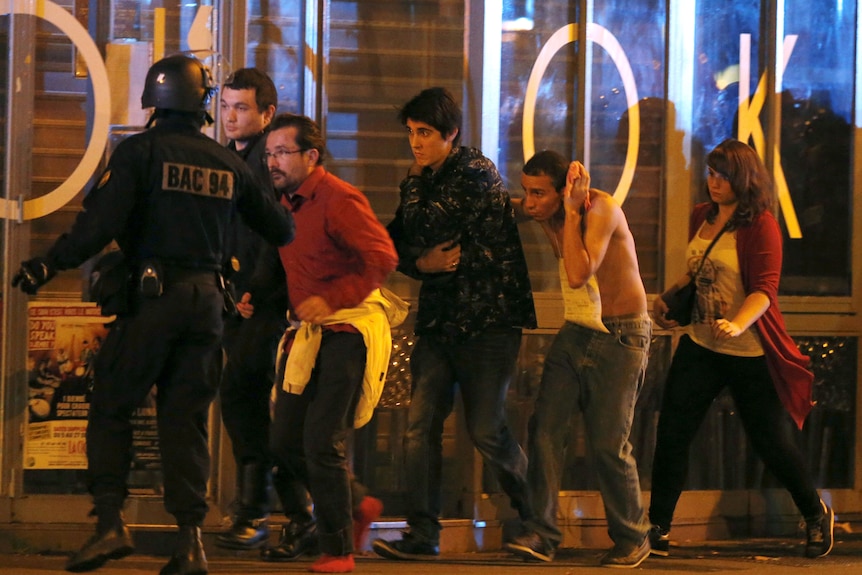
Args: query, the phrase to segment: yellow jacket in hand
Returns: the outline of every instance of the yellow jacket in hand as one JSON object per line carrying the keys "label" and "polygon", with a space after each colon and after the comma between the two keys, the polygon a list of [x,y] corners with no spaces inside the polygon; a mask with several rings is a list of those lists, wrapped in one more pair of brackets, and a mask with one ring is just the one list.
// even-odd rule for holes
{"label": "yellow jacket in hand", "polygon": [[[322,340],[322,326],[336,324],[349,324],[358,330],[363,337],[367,350],[366,365],[363,383],[354,418],[354,428],[360,428],[370,420],[382,393],[389,364],[392,347],[391,327],[395,327],[403,323],[409,311],[409,305],[386,288],[377,288],[358,306],[339,310],[328,317],[320,325],[301,322],[298,327],[290,327],[280,341],[276,366],[285,366],[277,375],[276,379],[287,393],[301,395],[310,378]],[[285,347],[292,331],[296,331],[286,362],[283,357]]]}

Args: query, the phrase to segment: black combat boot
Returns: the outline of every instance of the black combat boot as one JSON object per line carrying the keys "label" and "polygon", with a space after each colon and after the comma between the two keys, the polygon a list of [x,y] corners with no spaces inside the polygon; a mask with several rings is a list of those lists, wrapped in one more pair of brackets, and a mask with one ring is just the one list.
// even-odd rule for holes
{"label": "black combat boot", "polygon": [[169,561],[160,571],[160,575],[206,575],[208,571],[208,566],[201,538],[200,528],[196,526],[180,525],[178,531],[176,546],[172,556]]}
{"label": "black combat boot", "polygon": [[72,572],[84,572],[98,569],[109,560],[122,558],[134,552],[134,545],[129,531],[124,522],[119,508],[97,508],[91,514],[96,514],[98,518],[96,532],[83,546],[80,550],[71,557],[66,565],[66,570]]}
{"label": "black combat boot", "polygon": [[319,544],[316,523],[313,519],[306,522],[291,520],[283,526],[279,542],[277,546],[261,549],[261,559],[270,562],[280,562],[293,561],[304,555],[319,555]]}
{"label": "black combat boot", "polygon": [[269,466],[255,462],[243,465],[239,475],[238,486],[240,490],[239,497],[239,507],[231,526],[227,531],[218,535],[216,539],[216,545],[223,548],[241,550],[257,549],[265,545],[269,537],[268,516],[269,501],[271,496],[271,475]]}

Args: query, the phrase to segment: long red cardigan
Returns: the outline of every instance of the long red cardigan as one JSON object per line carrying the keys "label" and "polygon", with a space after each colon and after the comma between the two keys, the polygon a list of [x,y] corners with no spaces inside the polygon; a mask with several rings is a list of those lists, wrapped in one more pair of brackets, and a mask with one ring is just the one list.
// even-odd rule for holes
{"label": "long red cardigan", "polygon": [[[747,295],[758,290],[768,296],[770,304],[767,310],[755,323],[767,362],[770,374],[781,402],[800,429],[812,407],[813,374],[808,368],[811,358],[802,354],[788,333],[778,305],[777,296],[782,263],[782,238],[779,226],[774,216],[769,211],[761,213],[750,225],[737,228],[737,251],[742,282]],[[695,206],[690,219],[689,238],[694,237],[706,217],[710,204],[704,203]]]}

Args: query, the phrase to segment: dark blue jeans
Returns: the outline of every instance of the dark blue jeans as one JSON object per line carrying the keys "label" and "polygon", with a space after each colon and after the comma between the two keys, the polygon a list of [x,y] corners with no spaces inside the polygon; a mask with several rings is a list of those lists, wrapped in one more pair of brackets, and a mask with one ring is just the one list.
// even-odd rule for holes
{"label": "dark blue jeans", "polygon": [[302,486],[311,494],[317,521],[321,552],[335,556],[342,556],[353,552],[351,484],[345,442],[352,429],[357,398],[363,381],[366,359],[366,348],[362,334],[324,330],[322,342],[310,380],[301,395],[285,393],[278,385],[271,432],[271,449],[280,480],[294,486],[295,501],[282,501],[287,517],[294,517],[305,512],[306,501]]}
{"label": "dark blue jeans", "polygon": [[473,443],[510,498],[512,506],[525,518],[526,514],[526,478],[527,460],[525,454],[509,430],[505,413],[506,396],[520,347],[521,331],[514,329],[502,329],[482,333],[465,342],[454,344],[444,343],[433,337],[419,337],[411,356],[412,391],[406,439],[406,459],[408,491],[408,522],[412,534],[431,543],[439,543],[441,498],[442,437],[445,420],[452,411],[457,385],[461,392],[468,432]]}
{"label": "dark blue jeans", "polygon": [[724,388],[728,387],[750,441],[767,468],[790,493],[799,510],[806,519],[818,518],[821,514],[820,499],[811,479],[806,462],[794,439],[793,423],[780,401],[769,373],[765,357],[738,357],[717,353],[696,344],[687,336],[683,336],[674,355],[666,384],[658,427],[652,477],[652,486],[649,516],[652,523],[669,530],[675,508],[685,484],[689,462],[690,445],[713,401]]}

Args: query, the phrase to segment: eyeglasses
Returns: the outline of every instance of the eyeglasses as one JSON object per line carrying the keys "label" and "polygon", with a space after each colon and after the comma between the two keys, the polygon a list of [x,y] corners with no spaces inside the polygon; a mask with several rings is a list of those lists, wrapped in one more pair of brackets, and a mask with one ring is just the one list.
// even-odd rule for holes
{"label": "eyeglasses", "polygon": [[298,154],[304,153],[308,149],[288,150],[283,149],[279,149],[273,152],[264,152],[263,157],[264,162],[268,162],[271,158],[275,158],[279,162],[283,157],[294,154]]}
{"label": "eyeglasses", "polygon": [[729,181],[729,177],[727,175],[717,171],[711,168],[707,168],[707,172],[706,174],[708,178],[717,178],[725,181]]}

